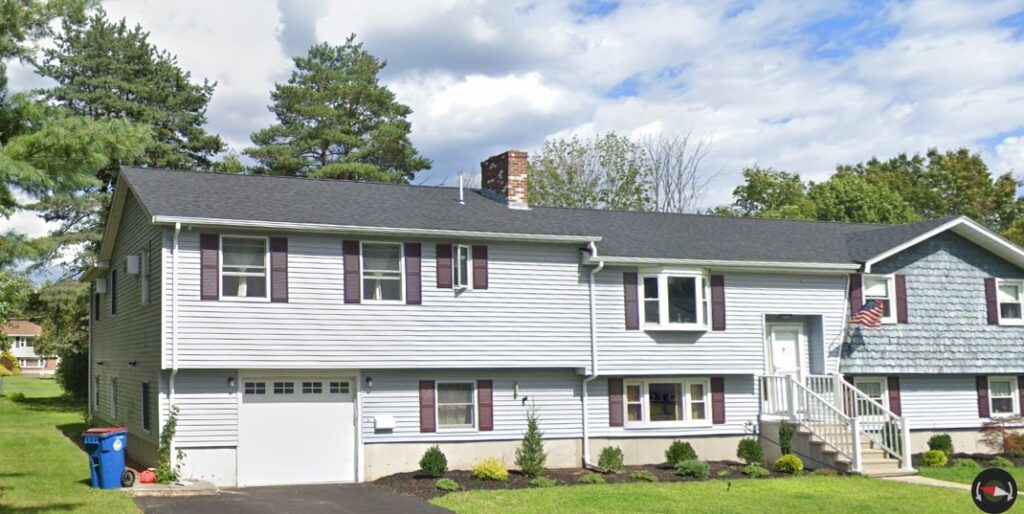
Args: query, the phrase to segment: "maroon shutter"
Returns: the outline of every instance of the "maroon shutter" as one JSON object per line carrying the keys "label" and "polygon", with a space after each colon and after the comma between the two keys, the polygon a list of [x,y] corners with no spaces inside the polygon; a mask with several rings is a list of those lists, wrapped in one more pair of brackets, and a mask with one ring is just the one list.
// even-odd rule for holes
{"label": "maroon shutter", "polygon": [[405,243],[404,247],[405,265],[406,293],[406,303],[412,305],[418,305],[422,303],[421,269],[421,243]]}
{"label": "maroon shutter", "polygon": [[493,382],[490,380],[477,380],[477,399],[478,405],[479,431],[493,431],[494,427],[493,418]]}
{"label": "maroon shutter", "polygon": [[360,303],[361,299],[360,268],[360,245],[359,241],[353,240],[343,240],[344,272],[344,303]]}
{"label": "maroon shutter", "polygon": [[1019,406],[1021,410],[1020,414],[1024,417],[1024,376],[1019,376],[1018,379]]}
{"label": "maroon shutter", "polygon": [[997,297],[997,287],[995,278],[990,277],[985,279],[985,285],[988,325],[999,325],[999,309]]}
{"label": "maroon shutter", "polygon": [[638,274],[635,272],[624,272],[623,277],[625,308],[625,326],[626,330],[639,330],[639,315],[638,292]]}
{"label": "maroon shutter", "polygon": [[201,291],[201,300],[219,300],[219,236],[216,234],[200,234],[200,243]]}
{"label": "maroon shutter", "polygon": [[270,296],[272,302],[277,302],[288,303],[288,242],[287,238],[279,237],[272,237],[269,241],[270,246],[271,288]]}
{"label": "maroon shutter", "polygon": [[898,416],[902,416],[901,399],[899,376],[889,376],[887,379],[887,383],[889,406],[890,411]]}
{"label": "maroon shutter", "polygon": [[907,301],[906,280],[906,276],[900,274],[895,275],[896,305],[897,322],[903,324],[908,323]]}
{"label": "maroon shutter", "polygon": [[488,247],[474,245],[472,247],[473,289],[488,289]]}
{"label": "maroon shutter", "polygon": [[436,249],[436,276],[437,288],[448,289],[452,288],[452,244],[437,244]]}
{"label": "maroon shutter", "polygon": [[724,377],[711,377],[710,381],[711,391],[711,398],[712,420],[713,424],[724,424],[726,421],[725,400],[724,381]]}
{"label": "maroon shutter", "polygon": [[419,382],[419,401],[420,423],[420,432],[431,433],[436,431],[435,412],[435,386],[434,381],[423,380]]}
{"label": "maroon shutter", "polygon": [[608,379],[609,415],[609,426],[616,427],[622,427],[624,421],[623,414],[623,379]]}
{"label": "maroon shutter", "polygon": [[726,330],[726,312],[724,288],[724,275],[710,275],[711,297],[711,319],[713,331],[722,331]]}
{"label": "maroon shutter", "polygon": [[850,316],[852,316],[858,312],[864,304],[862,286],[862,274],[851,274],[850,277],[849,294],[848,292],[849,300]]}
{"label": "maroon shutter", "polygon": [[986,376],[976,376],[976,383],[979,418],[989,418],[990,416],[989,396],[988,387],[988,381]]}

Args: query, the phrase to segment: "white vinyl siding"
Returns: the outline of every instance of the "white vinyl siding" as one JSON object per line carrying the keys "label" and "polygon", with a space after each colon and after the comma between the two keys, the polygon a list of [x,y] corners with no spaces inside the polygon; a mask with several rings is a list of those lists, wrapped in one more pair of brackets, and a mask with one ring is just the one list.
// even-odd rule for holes
{"label": "white vinyl siding", "polygon": [[[243,391],[242,387],[231,388],[227,379],[232,379],[238,384],[237,372],[233,370],[180,370],[175,380],[175,404],[179,410],[177,430],[175,440],[177,445],[184,448],[211,447],[232,447],[237,445],[239,395]],[[165,400],[161,403],[164,419],[167,414],[167,404]],[[162,386],[163,390],[166,395],[166,373]],[[266,392],[270,394],[271,382],[266,384]]]}
{"label": "white vinyl siding", "polygon": [[[288,234],[289,302],[201,302],[199,291],[199,231],[182,231],[180,235],[178,317],[178,366],[184,368],[290,368],[294,369],[447,367],[454,368],[505,367],[577,368],[589,364],[589,304],[585,274],[580,271],[578,247],[571,245],[488,244],[489,290],[457,290],[436,288],[436,245],[425,241],[422,246],[422,305],[388,304],[344,304],[342,236]],[[165,317],[164,367],[170,367],[170,315]],[[165,298],[165,309],[170,309],[170,297]]]}
{"label": "white vinyl siding", "polygon": [[979,418],[976,379],[975,375],[900,375],[900,390],[902,413],[909,421],[912,430],[939,430],[961,428],[979,428],[986,420]]}

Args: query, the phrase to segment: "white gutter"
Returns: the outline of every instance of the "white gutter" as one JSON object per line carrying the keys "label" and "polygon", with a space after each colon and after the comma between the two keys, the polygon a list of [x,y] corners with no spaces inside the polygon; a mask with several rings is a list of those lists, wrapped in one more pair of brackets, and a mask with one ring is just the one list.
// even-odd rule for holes
{"label": "white gutter", "polygon": [[[643,266],[668,265],[695,266],[719,268],[755,269],[769,269],[793,271],[831,272],[842,271],[855,271],[860,269],[860,265],[853,263],[824,263],[777,261],[753,261],[705,259],[656,258],[646,257],[604,256],[599,261],[613,265],[630,265]],[[596,259],[592,257],[584,257],[584,264],[593,263]]]}
{"label": "white gutter", "polygon": [[[177,372],[177,326],[178,272],[179,235],[181,228],[181,223],[175,223],[172,244],[172,252],[171,275],[172,279],[171,290],[171,371],[169,380],[168,407],[168,415],[171,416],[174,406],[175,379]],[[170,464],[172,470],[176,468],[176,457],[175,442],[173,437],[170,442]]]}
{"label": "white gutter", "polygon": [[306,223],[276,222],[253,220],[245,220],[177,217],[173,216],[152,216],[152,224],[168,224],[172,223],[193,226],[231,227],[261,229],[265,230],[270,229],[288,231],[308,231],[328,233],[344,233],[360,235],[371,235],[386,236],[405,235],[435,237],[449,237],[549,243],[586,243],[603,240],[598,236],[564,235],[513,233],[435,229],[376,227]]}
{"label": "white gutter", "polygon": [[595,286],[596,274],[604,268],[604,261],[597,259],[598,253],[596,243],[592,240],[588,245],[590,249],[590,261],[597,262],[597,266],[590,271],[588,284],[589,294],[590,322],[591,373],[582,380],[581,397],[582,403],[583,467],[588,468],[598,468],[591,462],[589,448],[588,387],[590,382],[598,378],[598,351],[597,344],[598,340],[596,316],[596,303]]}

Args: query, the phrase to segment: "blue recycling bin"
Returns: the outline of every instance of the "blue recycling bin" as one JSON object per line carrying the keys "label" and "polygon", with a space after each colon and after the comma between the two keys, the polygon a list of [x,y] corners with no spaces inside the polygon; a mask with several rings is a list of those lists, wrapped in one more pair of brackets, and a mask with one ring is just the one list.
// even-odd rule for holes
{"label": "blue recycling bin", "polygon": [[121,476],[125,469],[125,451],[127,444],[127,428],[94,428],[86,430],[83,434],[83,440],[89,459],[91,474],[91,484],[93,488],[108,489],[116,489],[121,487]]}

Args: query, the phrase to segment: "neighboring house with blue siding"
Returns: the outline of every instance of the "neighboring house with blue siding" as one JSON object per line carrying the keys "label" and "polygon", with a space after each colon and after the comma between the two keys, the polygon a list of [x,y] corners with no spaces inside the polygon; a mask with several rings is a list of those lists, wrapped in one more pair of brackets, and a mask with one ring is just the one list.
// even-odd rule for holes
{"label": "neighboring house with blue siding", "polygon": [[[985,283],[995,288],[1003,325],[1021,312],[1007,300],[1024,264],[1024,252],[965,219],[937,220],[902,227],[532,207],[528,203],[526,153],[511,151],[482,162],[482,190],[471,190],[127,168],[120,175],[92,283],[90,411],[97,420],[130,428],[129,454],[140,463],[153,464],[160,428],[178,411],[174,449],[184,452],[184,474],[229,485],[362,481],[414,469],[425,448],[439,443],[454,469],[494,456],[511,465],[531,407],[538,411],[551,467],[590,466],[603,446],[620,445],[628,463],[659,463],[672,439],[688,439],[703,459],[734,459],[738,439],[760,433],[765,446],[776,444],[773,429],[783,419],[800,425],[808,464],[876,474],[910,466],[891,438],[911,437],[914,449],[933,430],[978,430],[982,378],[994,413],[1005,409],[1003,377],[1024,374],[1024,358],[1009,363],[970,356],[973,345],[991,349],[994,335],[1022,355],[1024,326],[987,325]],[[889,300],[887,323],[878,329],[851,328],[847,320],[867,297]]]}

